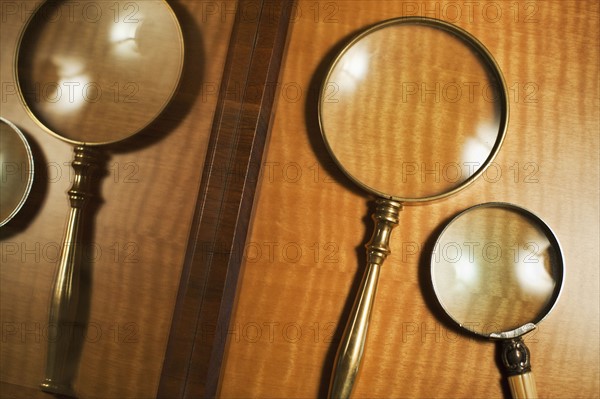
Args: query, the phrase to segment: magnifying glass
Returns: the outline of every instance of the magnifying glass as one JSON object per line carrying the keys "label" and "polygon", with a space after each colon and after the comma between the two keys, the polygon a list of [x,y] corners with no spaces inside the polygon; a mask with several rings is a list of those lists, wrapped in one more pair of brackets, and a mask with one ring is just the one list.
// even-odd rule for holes
{"label": "magnifying glass", "polygon": [[506,85],[500,69],[489,51],[471,34],[449,23],[425,17],[404,17],[381,22],[358,34],[339,54],[330,68],[321,88],[319,103],[319,119],[322,135],[327,148],[339,168],[357,185],[376,197],[375,230],[367,247],[367,267],[337,353],[329,393],[329,397],[346,398],[350,396],[361,362],[381,265],[390,252],[389,243],[391,231],[397,224],[402,205],[423,203],[445,198],[465,188],[481,175],[497,154],[504,139],[508,121],[508,101]]}
{"label": "magnifying glass", "polygon": [[444,229],[437,240],[431,260],[431,276],[435,294],[446,313],[461,327],[480,336],[502,341],[502,360],[514,398],[537,398],[537,392],[530,364],[530,354],[521,337],[534,329],[550,312],[558,300],[564,282],[564,261],[558,240],[550,228],[536,215],[518,206],[506,203],[487,203],[470,208],[456,216]]}
{"label": "magnifying glass", "polygon": [[[177,89],[183,66],[184,48],[182,31],[173,11],[165,0],[151,0],[139,2],[121,1],[64,0],[60,1],[46,1],[39,6],[26,24],[20,40],[16,56],[16,79],[21,99],[31,118],[48,133],[75,146],[74,160],[72,164],[75,174],[69,196],[71,207],[50,306],[49,324],[58,329],[61,337],[74,324],[78,298],[78,267],[82,254],[81,240],[83,212],[89,200],[93,171],[100,162],[100,153],[95,147],[120,141],[139,132],[155,120],[168,103]],[[61,394],[71,394],[67,367],[68,339],[49,340],[46,377],[41,386],[43,390]]]}
{"label": "magnifying glass", "polygon": [[24,204],[28,196],[32,186],[34,174],[34,163],[31,149],[25,137],[19,129],[11,122],[4,118],[0,117],[0,164],[1,168],[0,189],[0,227],[5,225],[17,214]]}

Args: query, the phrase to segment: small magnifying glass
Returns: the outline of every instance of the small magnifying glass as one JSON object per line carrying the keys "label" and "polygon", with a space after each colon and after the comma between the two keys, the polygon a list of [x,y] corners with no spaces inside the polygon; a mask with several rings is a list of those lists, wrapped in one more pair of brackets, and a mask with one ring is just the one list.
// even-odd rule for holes
{"label": "small magnifying glass", "polygon": [[458,215],[445,227],[436,242],[431,261],[431,276],[435,294],[444,311],[462,328],[477,335],[502,342],[502,361],[512,394],[514,398],[537,398],[536,387],[530,364],[530,354],[521,337],[534,329],[553,309],[560,295],[564,279],[564,260],[559,242],[549,226],[532,212],[508,203],[486,203],[469,208]]}
{"label": "small magnifying glass", "polygon": [[506,85],[498,65],[488,50],[471,34],[452,24],[426,17],[402,17],[381,22],[360,33],[344,47],[332,64],[322,85],[319,101],[319,119],[322,136],[328,150],[338,167],[357,185],[377,198],[374,215],[375,230],[367,246],[367,266],[337,353],[329,391],[329,397],[346,398],[351,394],[362,358],[381,265],[390,253],[389,242],[392,229],[397,225],[403,204],[418,204],[443,199],[460,191],[475,181],[485,170],[497,154],[505,137],[509,111]]}
{"label": "small magnifying glass", "polygon": [[[40,4],[27,22],[20,38],[16,56],[16,80],[20,97],[30,117],[46,132],[75,146],[73,166],[75,173],[73,184],[68,193],[71,207],[50,306],[49,325],[67,331],[74,324],[78,301],[79,267],[82,257],[83,212],[89,200],[93,174],[102,157],[96,147],[121,141],[141,131],[153,122],[169,103],[177,88],[183,70],[184,48],[182,31],[174,13],[165,0],[126,1],[60,0],[49,0]],[[45,391],[68,395],[72,394],[68,372],[67,357],[70,343],[65,334],[59,334],[60,339],[49,340],[46,375],[41,387]]]}
{"label": "small magnifying glass", "polygon": [[34,174],[34,162],[31,149],[23,133],[11,122],[4,118],[0,117],[0,162],[2,174],[0,181],[0,227],[5,225],[17,214],[24,204],[30,192],[32,186]]}

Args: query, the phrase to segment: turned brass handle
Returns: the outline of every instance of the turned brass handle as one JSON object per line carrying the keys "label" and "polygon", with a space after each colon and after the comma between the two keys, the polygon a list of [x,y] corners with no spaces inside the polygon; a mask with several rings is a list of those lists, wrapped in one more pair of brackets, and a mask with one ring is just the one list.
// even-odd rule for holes
{"label": "turned brass handle", "polygon": [[76,320],[79,295],[79,279],[83,250],[82,238],[84,217],[84,210],[90,198],[91,182],[97,163],[99,154],[95,151],[88,147],[78,146],[75,151],[72,167],[75,172],[74,182],[68,193],[71,207],[68,219],[58,267],[52,291],[49,314],[49,326],[54,332],[53,336],[48,343],[45,378],[40,386],[43,391],[65,395],[73,395],[71,383],[73,369],[69,362],[69,356],[73,330]]}
{"label": "turned brass handle", "polygon": [[366,244],[367,252],[367,266],[348,321],[345,328],[336,356],[329,392],[329,398],[350,398],[362,359],[368,331],[369,322],[377,288],[380,269],[386,257],[390,254],[389,241],[392,229],[398,224],[398,216],[402,207],[399,202],[383,199],[378,199],[376,210],[372,217],[375,222],[375,228],[370,241]]}

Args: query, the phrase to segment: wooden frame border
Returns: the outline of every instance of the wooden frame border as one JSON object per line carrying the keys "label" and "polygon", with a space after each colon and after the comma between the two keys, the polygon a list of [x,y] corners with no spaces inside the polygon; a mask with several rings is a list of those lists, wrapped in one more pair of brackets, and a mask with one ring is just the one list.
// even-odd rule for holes
{"label": "wooden frame border", "polygon": [[[260,168],[274,109],[275,94],[286,41],[293,1],[285,0],[239,0],[234,23],[200,188],[185,259],[157,396],[163,398],[212,397],[216,396],[243,255],[243,250],[248,230]],[[258,17],[251,20],[243,13],[249,6],[259,11]]]}

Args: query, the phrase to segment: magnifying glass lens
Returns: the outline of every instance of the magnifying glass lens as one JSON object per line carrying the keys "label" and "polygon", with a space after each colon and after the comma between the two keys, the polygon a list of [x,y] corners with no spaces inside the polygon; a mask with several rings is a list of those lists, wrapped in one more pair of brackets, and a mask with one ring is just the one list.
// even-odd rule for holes
{"label": "magnifying glass lens", "polygon": [[117,141],[135,134],[155,119],[169,101],[176,88],[181,71],[183,51],[180,28],[171,9],[164,1],[151,0],[139,2],[85,0],[81,1],[48,1],[42,4],[28,24],[21,41],[17,63],[19,84],[24,101],[41,124],[63,138],[79,143],[96,144]]}
{"label": "magnifying glass lens", "polygon": [[0,226],[4,225],[11,219],[12,219],[24,203],[29,193],[32,184],[33,176],[33,160],[30,148],[25,138],[13,124],[0,117],[0,163],[2,166],[2,178],[0,181]]}
{"label": "magnifying glass lens", "polygon": [[537,323],[547,314],[557,298],[562,280],[562,265],[556,243],[547,229],[529,215],[516,209],[505,206],[479,206],[464,212],[451,222],[438,239],[432,258],[432,279],[439,302],[453,319],[464,327],[476,333],[486,335],[491,333],[511,331],[528,323]]}
{"label": "magnifying glass lens", "polygon": [[501,135],[501,109],[498,94],[499,83],[489,72],[490,67],[473,46],[455,34],[437,26],[399,20],[370,32],[349,46],[337,59],[326,80],[320,106],[323,135],[332,154],[345,172],[372,192],[405,200],[432,197],[446,193],[458,187],[484,165]]}

